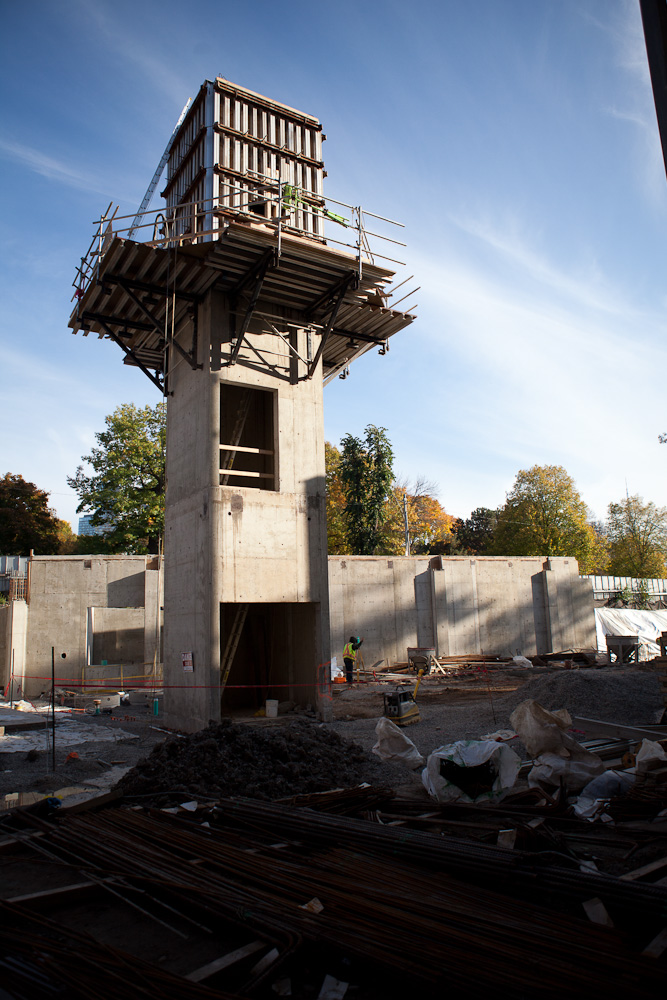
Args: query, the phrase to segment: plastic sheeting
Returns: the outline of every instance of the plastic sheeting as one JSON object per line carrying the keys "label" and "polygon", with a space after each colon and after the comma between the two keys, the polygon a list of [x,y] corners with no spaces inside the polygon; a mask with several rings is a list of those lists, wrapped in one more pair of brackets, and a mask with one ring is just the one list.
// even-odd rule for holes
{"label": "plastic sheeting", "polygon": [[647,660],[659,655],[659,648],[657,639],[662,632],[667,630],[667,611],[656,611],[625,609],[604,609],[595,609],[597,647],[599,652],[607,653],[606,640],[606,635],[636,635],[640,638],[639,660]]}
{"label": "plastic sheeting", "polygon": [[[438,802],[498,802],[514,784],[522,762],[517,754],[505,744],[494,741],[462,740],[439,748],[428,757],[427,764],[422,773],[422,781],[429,795]],[[466,791],[457,781],[465,785]]]}

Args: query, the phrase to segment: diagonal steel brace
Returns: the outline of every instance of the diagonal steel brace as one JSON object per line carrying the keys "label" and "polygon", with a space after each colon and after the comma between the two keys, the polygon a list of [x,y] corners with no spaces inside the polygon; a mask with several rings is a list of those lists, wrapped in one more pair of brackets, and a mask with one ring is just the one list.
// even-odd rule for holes
{"label": "diagonal steel brace", "polygon": [[347,292],[350,287],[357,287],[358,283],[358,277],[356,272],[349,272],[339,284],[337,289],[336,296],[332,303],[331,311],[326,326],[322,332],[320,343],[313,359],[308,368],[308,378],[312,378],[324,350],[328,339],[332,332],[338,312]]}
{"label": "diagonal steel brace", "polygon": [[[239,282],[231,292],[233,333],[234,346],[227,365],[233,365],[236,361],[260,294],[263,282],[267,272],[271,268],[277,266],[278,261],[276,249],[269,249],[262,256],[257,263]],[[254,287],[247,306],[244,317],[239,330],[236,330],[236,310],[239,296],[244,287],[254,281]]]}
{"label": "diagonal steel brace", "polygon": [[[140,299],[125,280],[121,279],[116,279],[117,283],[122,287],[124,291],[141,311],[150,321],[161,340],[161,347],[164,343],[164,333],[158,321],[152,312]],[[192,353],[187,352],[171,335],[169,338],[169,344],[175,348],[190,365],[193,370],[201,369],[203,366],[195,361],[194,352],[194,343]]]}
{"label": "diagonal steel brace", "polygon": [[157,376],[152,374],[149,370],[139,359],[136,355],[110,327],[105,321],[100,321],[105,331],[110,338],[120,346],[125,353],[144,373],[159,390],[164,395],[164,386]]}

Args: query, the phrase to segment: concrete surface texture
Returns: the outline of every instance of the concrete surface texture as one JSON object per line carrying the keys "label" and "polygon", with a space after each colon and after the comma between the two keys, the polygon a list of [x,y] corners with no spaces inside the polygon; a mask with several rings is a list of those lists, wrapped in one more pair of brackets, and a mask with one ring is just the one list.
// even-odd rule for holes
{"label": "concrete surface texture", "polygon": [[[306,705],[314,701],[315,670],[333,654],[340,656],[350,634],[364,635],[363,655],[366,666],[405,661],[408,646],[434,646],[440,656],[482,653],[493,655],[525,654],[595,647],[593,598],[590,581],[579,577],[575,560],[530,558],[329,557],[331,646],[322,639],[328,628],[326,592],[320,571],[324,528],[322,493],[308,491],[318,477],[311,475],[287,493],[229,486],[203,488],[197,498],[181,499],[170,513],[171,599],[175,608],[173,626],[168,725],[193,729],[219,714],[220,645],[233,628],[238,606],[248,602],[247,617],[228,681],[226,710],[257,708],[268,695]],[[140,556],[36,557],[31,564],[30,603],[15,601],[0,609],[0,683],[6,688],[14,660],[15,693],[31,697],[50,686],[51,646],[56,648],[58,676],[90,680],[117,677],[122,663],[125,677],[151,670],[154,658],[160,663],[160,572],[157,558]],[[184,672],[181,652],[193,652],[194,672]],[[215,580],[206,590],[205,573]],[[302,448],[312,456],[311,441]]]}
{"label": "concrete surface texture", "polygon": [[[309,380],[282,340],[256,318],[252,319],[236,364],[228,365],[233,328],[228,297],[212,289],[198,307],[198,365],[195,369],[181,360],[170,369],[167,420],[167,484],[165,538],[165,724],[193,732],[221,718],[220,679],[229,655],[231,667],[224,695],[224,708],[261,706],[267,697],[312,704],[317,699],[317,667],[329,659],[328,592],[324,488],[325,484],[321,365]],[[302,358],[307,356],[306,333],[293,325],[292,342]],[[184,346],[191,344],[192,328],[185,327],[181,334]],[[191,654],[192,670],[184,669],[184,654]],[[259,299],[257,310],[273,308]]]}
{"label": "concrete surface texture", "polygon": [[592,583],[579,576],[577,560],[569,558],[517,557],[400,557],[330,556],[329,561],[332,649],[339,658],[350,634],[364,636],[362,651],[366,668],[379,661],[389,664],[407,660],[407,646],[435,647],[438,656],[483,653],[487,655],[526,655],[571,649],[596,648]]}
{"label": "concrete surface texture", "polygon": [[51,686],[51,648],[55,648],[56,676],[73,684],[86,680],[86,671],[92,664],[107,659],[108,669],[98,670],[94,677],[115,677],[122,662],[126,673],[142,674],[160,660],[161,572],[158,557],[91,555],[92,556],[39,556],[31,558],[29,566],[29,602],[14,601],[0,611],[1,648],[0,677],[3,688],[7,686],[13,669],[15,695],[32,697]]}

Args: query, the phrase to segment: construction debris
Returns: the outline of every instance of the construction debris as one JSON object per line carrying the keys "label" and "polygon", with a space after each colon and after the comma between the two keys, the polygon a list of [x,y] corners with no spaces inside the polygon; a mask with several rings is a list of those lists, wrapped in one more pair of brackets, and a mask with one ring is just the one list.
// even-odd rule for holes
{"label": "construction debris", "polygon": [[[175,816],[155,810],[111,808],[47,821],[30,814],[16,814],[6,824],[0,850],[21,865],[22,874],[51,867],[67,876],[44,892],[12,894],[2,907],[5,928],[0,937],[12,987],[34,985],[31,997],[51,996],[66,985],[68,998],[142,996],[150,981],[154,997],[250,997],[282,993],[288,978],[293,997],[317,998],[328,976],[364,1000],[412,993],[428,999],[447,995],[475,999],[501,994],[562,1000],[562,995],[649,998],[662,995],[665,970],[662,941],[667,890],[635,878],[627,881],[580,865],[569,838],[533,854],[516,842],[515,849],[388,823],[386,813],[369,820],[244,799],[224,799],[211,806]],[[111,909],[85,933],[67,931],[72,906],[90,914]],[[437,820],[464,808],[484,817],[487,808],[447,806],[436,808]],[[530,829],[517,811],[512,822],[516,831]],[[132,934],[117,922],[123,912],[132,920]],[[95,968],[105,980],[103,992],[95,991]],[[112,926],[116,943],[110,949],[105,940]]]}
{"label": "construction debris", "polygon": [[299,720],[283,726],[271,727],[223,722],[188,736],[169,740],[155,747],[149,756],[138,764],[122,778],[117,787],[125,795],[160,804],[172,803],[180,797],[215,799],[223,796],[244,795],[255,799],[271,800],[299,794],[326,791],[336,787],[352,786],[361,781],[368,757],[364,751],[325,727]]}
{"label": "construction debris", "polygon": [[[506,725],[511,710],[542,682],[553,714],[540,705],[512,716],[524,745],[533,751],[500,801],[479,803],[464,800],[488,796],[491,777],[472,762],[436,760],[440,780],[466,785],[455,801],[433,802],[409,767],[442,743],[446,703],[432,705],[411,732],[418,747],[386,719],[367,724],[369,735],[399,738],[381,757],[409,756],[408,767],[385,762],[346,740],[326,725],[283,719],[216,724],[194,735],[175,734],[117,783],[115,798],[46,809],[43,801],[0,817],[0,859],[4,861],[0,942],[3,987],[18,996],[119,997],[294,997],[301,1000],[340,996],[371,1000],[415,993],[428,1000],[444,995],[487,1000],[490,993],[560,1000],[563,995],[647,998],[660,995],[667,965],[667,801],[666,730],[646,722],[655,699],[638,670],[604,674],[605,683],[621,675],[624,683],[613,686],[615,724],[568,716],[556,699],[571,700],[571,689],[589,692],[575,707],[588,712],[597,694],[604,704],[603,672],[581,670],[533,677],[517,691],[497,697],[498,725]],[[585,746],[607,770],[583,789],[591,810],[580,810],[565,774],[547,788],[527,786],[525,779],[545,749],[570,762],[590,730]],[[502,740],[521,746],[514,732],[496,728],[489,747],[516,756]],[[358,783],[373,771],[396,782],[393,788]],[[625,724],[635,713],[638,725]]]}

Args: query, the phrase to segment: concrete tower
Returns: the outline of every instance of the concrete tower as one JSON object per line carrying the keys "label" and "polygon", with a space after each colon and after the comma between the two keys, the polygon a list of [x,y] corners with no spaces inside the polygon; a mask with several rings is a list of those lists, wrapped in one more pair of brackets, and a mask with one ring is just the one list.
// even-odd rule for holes
{"label": "concrete tower", "polygon": [[128,222],[107,211],[79,274],[71,328],[111,338],[123,349],[126,363],[140,366],[167,397],[167,461],[164,665],[166,725],[193,731],[237,708],[259,707],[267,697],[317,705],[325,712],[329,633],[322,388],[374,345],[385,351],[388,338],[411,322],[412,315],[388,307],[389,287],[394,275],[371,254],[362,209],[329,202],[322,193],[321,125],[316,119],[220,79],[206,82],[168,145],[167,208]]}

